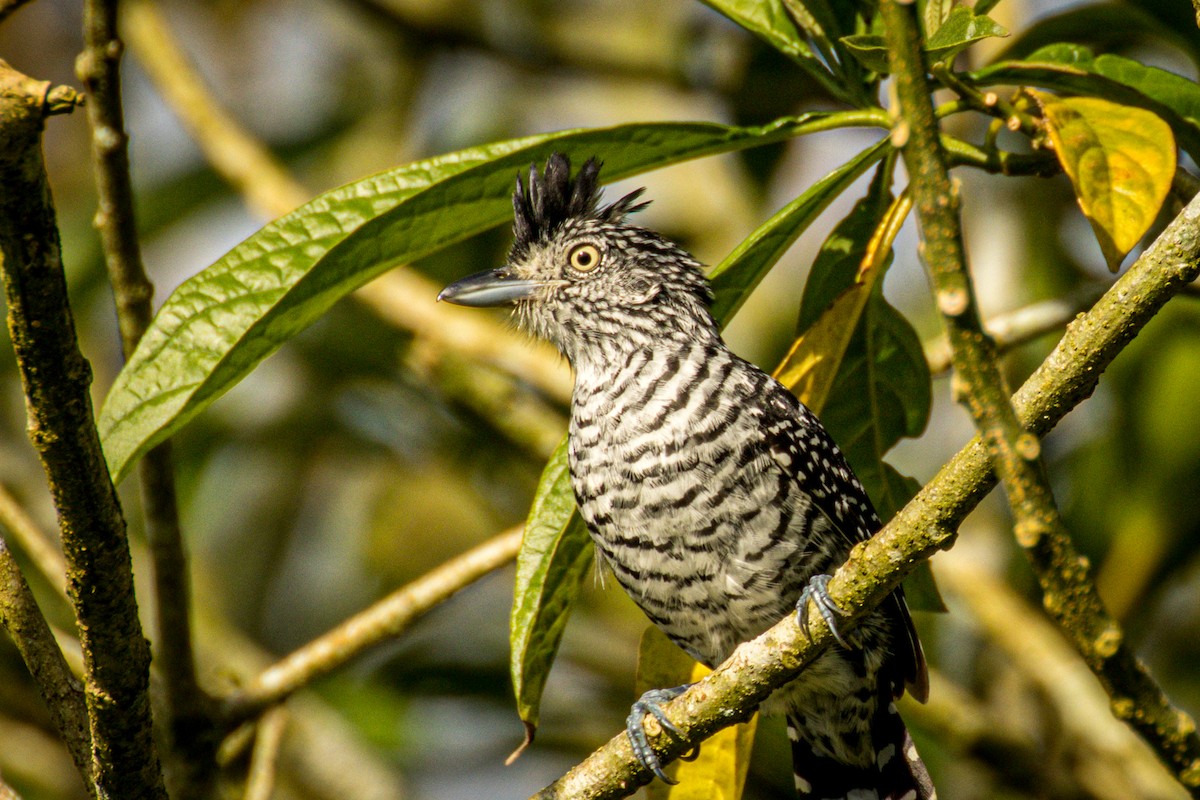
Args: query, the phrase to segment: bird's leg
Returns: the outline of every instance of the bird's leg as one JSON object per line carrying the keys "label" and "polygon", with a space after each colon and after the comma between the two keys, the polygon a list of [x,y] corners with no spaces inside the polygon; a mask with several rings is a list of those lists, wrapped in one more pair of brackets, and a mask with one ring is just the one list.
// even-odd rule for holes
{"label": "bird's leg", "polygon": [[682,695],[693,684],[685,684],[676,687],[652,689],[644,693],[633,705],[627,718],[626,731],[634,755],[638,761],[660,779],[669,784],[678,783],[666,776],[659,759],[650,746],[644,728],[644,723],[647,715],[653,715],[665,731],[678,736],[683,734],[666,716],[660,705]]}
{"label": "bird's leg", "polygon": [[836,604],[829,595],[828,586],[831,576],[827,574],[817,574],[811,578],[800,595],[796,605],[798,624],[805,636],[812,640],[809,625],[809,602],[812,601],[837,642],[848,649],[850,646],[841,635],[838,629],[837,617],[846,615],[845,611]]}

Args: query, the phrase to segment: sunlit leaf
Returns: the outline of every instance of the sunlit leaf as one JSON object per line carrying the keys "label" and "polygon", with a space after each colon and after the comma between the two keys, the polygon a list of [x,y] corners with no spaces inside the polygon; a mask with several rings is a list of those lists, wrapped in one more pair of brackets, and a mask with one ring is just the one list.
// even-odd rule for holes
{"label": "sunlit leaf", "polygon": [[1058,98],[1041,92],[1034,93],[1041,107],[1057,157],[1073,184],[1079,204],[1092,226],[1111,269],[1116,270],[1124,256],[1150,228],[1170,188],[1176,167],[1174,138],[1168,125],[1150,111],[1089,97]]}
{"label": "sunlit leaf", "polygon": [[646,123],[546,134],[479,147],[415,163],[335,189],[261,229],[202,272],[187,281],[170,296],[112,387],[97,421],[110,470],[118,483],[141,454],[173,433],[241,379],[261,361],[351,291],[395,264],[415,260],[512,218],[510,198],[515,173],[558,149],[580,159],[595,155],[606,163],[604,178],[610,181],[689,158],[768,143],[829,126],[838,114],[813,113],[753,128],[701,123]]}
{"label": "sunlit leaf", "polygon": [[982,86],[1001,84],[1042,87],[1063,94],[1075,94],[1099,97],[1120,104],[1148,110],[1169,124],[1179,144],[1195,159],[1200,159],[1200,85],[1173,73],[1114,55],[1095,56],[1085,47],[1067,44],[1058,44],[1041,48],[1021,61],[1004,61],[970,74],[969,81]]}
{"label": "sunlit leaf", "polygon": [[[703,742],[698,758],[691,761],[678,760],[664,768],[668,775],[679,783],[674,786],[656,780],[646,787],[647,800],[738,800],[742,795],[749,764],[757,721],[756,713],[749,721],[725,728]],[[652,625],[643,634],[639,649],[636,689],[638,695],[650,689],[675,686],[702,680],[711,670],[692,659]]]}
{"label": "sunlit leaf", "polygon": [[813,52],[800,36],[782,3],[758,0],[701,0],[706,4],[748,31],[760,37],[780,52],[798,62],[823,69]]}
{"label": "sunlit leaf", "polygon": [[510,668],[519,714],[526,727],[526,743],[531,740],[538,723],[540,700],[568,618],[593,559],[593,548],[585,525],[576,511],[570,484],[566,442],[565,438],[544,468],[526,525],[518,558],[514,601],[510,622]]}

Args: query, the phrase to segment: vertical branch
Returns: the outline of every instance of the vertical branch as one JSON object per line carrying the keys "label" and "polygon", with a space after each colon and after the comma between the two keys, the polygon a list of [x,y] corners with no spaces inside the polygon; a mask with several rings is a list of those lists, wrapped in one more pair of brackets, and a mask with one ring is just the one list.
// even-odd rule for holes
{"label": "vertical branch", "polygon": [[[188,563],[180,528],[170,442],[165,442],[147,453],[139,465],[145,527],[153,565],[156,594],[156,643],[164,682],[171,748],[168,761],[173,777],[179,768],[178,787],[185,797],[203,796],[215,772],[216,739],[207,697],[197,682],[192,643],[191,594]],[[122,45],[117,36],[117,2],[113,0],[89,0],[84,7],[85,50],[78,60],[77,72],[89,91],[88,117],[92,128],[93,158],[99,201],[95,222],[101,238],[109,279],[113,289],[124,354],[130,356],[152,319],[153,286],[144,270],[136,228],[121,97],[119,65]]]}
{"label": "vertical branch", "polygon": [[40,135],[48,91],[32,92],[32,81],[0,64],[0,184],[0,262],[8,307],[8,325],[26,397],[29,436],[42,462],[57,513],[68,570],[68,590],[76,614],[85,662],[85,693],[91,737],[93,778],[99,795],[137,800],[165,797],[151,726],[149,694],[149,649],[139,622],[125,522],[103,458],[90,400],[91,368],[79,350],[69,304],[54,213],[41,156]]}
{"label": "vertical branch", "polygon": [[1114,713],[1140,733],[1194,796],[1200,797],[1200,743],[1193,721],[1174,707],[1124,643],[1119,624],[1106,612],[1094,586],[1088,561],[1075,551],[1050,489],[1040,455],[1040,440],[1021,425],[998,366],[996,344],[983,330],[966,262],[959,216],[959,193],[949,178],[929,88],[914,7],[895,0],[886,0],[880,6],[901,115],[892,137],[903,149],[920,220],[924,259],[928,267],[951,347],[957,392],[970,413],[991,456],[994,470],[1005,489],[1015,522],[1015,536],[1027,555],[1042,586],[1044,605],[1112,697]]}

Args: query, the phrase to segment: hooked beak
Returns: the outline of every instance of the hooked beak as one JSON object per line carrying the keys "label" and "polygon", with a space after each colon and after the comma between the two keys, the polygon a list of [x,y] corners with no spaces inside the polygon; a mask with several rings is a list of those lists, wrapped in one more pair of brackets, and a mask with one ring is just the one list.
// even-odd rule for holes
{"label": "hooked beak", "polygon": [[440,292],[437,299],[446,301],[457,305],[473,307],[484,307],[510,305],[533,296],[537,289],[549,284],[544,281],[518,279],[501,269],[474,274],[449,285]]}

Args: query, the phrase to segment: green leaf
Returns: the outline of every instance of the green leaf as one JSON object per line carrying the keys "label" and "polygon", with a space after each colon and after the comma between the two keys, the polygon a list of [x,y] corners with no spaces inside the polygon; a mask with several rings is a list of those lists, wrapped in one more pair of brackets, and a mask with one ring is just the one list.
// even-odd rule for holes
{"label": "green leaf", "polygon": [[526,744],[531,741],[537,726],[542,693],[568,618],[592,562],[593,547],[585,525],[575,508],[568,468],[567,441],[565,437],[544,468],[526,525],[518,558],[514,602],[510,619],[510,668],[519,714],[526,727]]}
{"label": "green leaf", "polygon": [[1039,92],[1034,95],[1040,105],[1057,156],[1074,187],[1079,204],[1092,226],[1110,268],[1115,272],[1123,258],[1142,237],[1154,221],[1171,187],[1176,165],[1174,138],[1167,123],[1149,111],[1090,97],[1060,98]]}
{"label": "green leaf", "polygon": [[1008,31],[986,15],[977,15],[967,6],[955,6],[944,21],[926,41],[925,48],[930,62],[935,63],[950,60],[971,44],[986,38],[1003,37],[1008,36]]}
{"label": "green leaf", "polygon": [[1171,128],[1180,146],[1196,159],[1200,159],[1200,86],[1176,74],[1114,55],[1094,56],[1088,48],[1067,44],[1058,44],[1042,48],[1021,61],[1003,61],[966,76],[973,83],[983,86],[997,85],[1038,86],[1063,94],[1075,94],[1099,97],[1118,104],[1142,108],[1162,118]]}
{"label": "green leaf", "polygon": [[[957,6],[922,46],[931,64],[949,60],[974,42],[987,38],[1008,36],[1008,31],[986,15],[975,15],[969,7]],[[889,74],[887,47],[883,35],[863,33],[844,37],[840,41],[864,67],[879,74]]]}
{"label": "green leaf", "polygon": [[[646,800],[739,800],[743,793],[758,717],[756,713],[750,720],[721,730],[703,742],[696,759],[676,761],[664,768],[670,778],[679,782],[674,786],[656,780],[646,787]],[[710,673],[709,669],[693,660],[654,626],[649,626],[643,634],[639,647],[636,689],[638,696],[650,689],[674,686],[697,682]]]}
{"label": "green leaf", "polygon": [[261,361],[350,292],[395,264],[415,260],[512,218],[510,199],[514,174],[556,149],[581,159],[595,154],[606,163],[605,179],[613,180],[690,158],[773,142],[844,123],[863,124],[861,112],[805,114],[753,128],[701,123],[640,123],[601,129],[573,130],[502,142],[421,161],[335,189],[261,229],[202,272],[185,282],[170,296],[113,385],[97,422],[111,473],[119,483],[142,453],[172,434],[252,370]]}
{"label": "green leaf", "polygon": [[834,199],[845,190],[873,164],[890,151],[890,139],[884,138],[862,152],[815,184],[760,226],[711,271],[709,275],[716,297],[713,307],[714,316],[720,323],[727,323],[751,292],[799,236]]}

